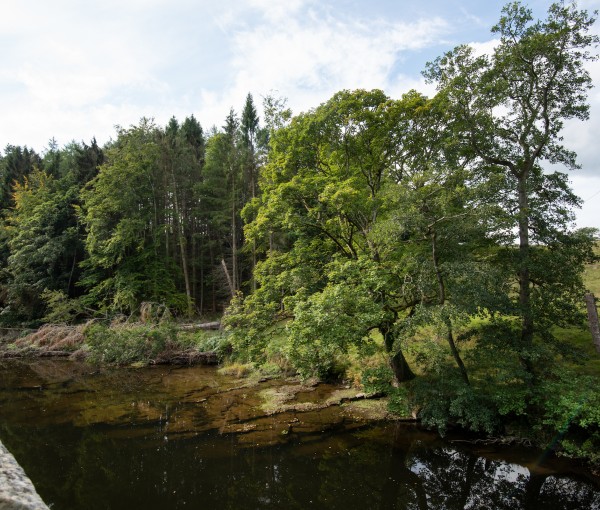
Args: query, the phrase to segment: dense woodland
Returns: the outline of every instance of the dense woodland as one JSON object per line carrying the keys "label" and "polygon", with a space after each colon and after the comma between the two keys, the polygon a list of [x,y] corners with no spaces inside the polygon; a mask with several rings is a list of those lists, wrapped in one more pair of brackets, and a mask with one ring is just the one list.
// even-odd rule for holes
{"label": "dense woodland", "polygon": [[0,160],[0,321],[5,325],[25,325],[137,314],[142,303],[157,303],[177,318],[223,313],[236,356],[243,360],[280,363],[309,378],[343,371],[354,356],[364,368],[363,383],[378,391],[392,383],[398,393],[419,374],[409,391],[424,420],[443,428],[449,421],[492,433],[505,417],[539,416],[533,430],[557,430],[577,419],[576,429],[591,443],[571,449],[591,456],[600,435],[597,399],[590,380],[570,368],[580,355],[557,335],[557,328],[580,328],[583,323],[583,266],[594,259],[594,231],[571,229],[579,199],[570,191],[566,170],[578,168],[574,152],[562,145],[561,130],[568,119],[588,119],[587,94],[592,85],[586,66],[599,39],[588,32],[595,18],[571,5],[552,4],[545,20],[536,21],[520,3],[510,3],[492,32],[500,41],[492,55],[476,55],[469,46],[460,46],[427,65],[424,76],[438,88],[431,99],[414,90],[395,100],[376,90],[342,91],[310,111],[292,117],[283,100],[267,96],[262,126],[250,93],[239,115],[231,109],[222,128],[205,132],[194,116],[161,127],[146,119],[127,129],[119,129],[115,140],[100,148],[95,141],[48,147],[42,156],[25,147],[7,146]]}
{"label": "dense woodland", "polygon": [[60,149],[53,141],[41,156],[27,148],[7,146],[0,161],[1,201],[1,320],[6,325],[32,325],[44,320],[60,320],[52,312],[68,313],[63,320],[98,315],[133,314],[143,301],[163,304],[179,317],[221,312],[233,294],[240,290],[250,291],[256,254],[244,241],[241,211],[258,193],[258,172],[266,153],[267,130],[260,128],[253,97],[249,94],[240,117],[233,110],[227,115],[223,128],[206,133],[193,115],[180,122],[173,117],[165,128],[157,126],[150,120],[143,118],[137,126],[118,130],[115,140],[100,148],[94,139],[88,144],[74,142]]}

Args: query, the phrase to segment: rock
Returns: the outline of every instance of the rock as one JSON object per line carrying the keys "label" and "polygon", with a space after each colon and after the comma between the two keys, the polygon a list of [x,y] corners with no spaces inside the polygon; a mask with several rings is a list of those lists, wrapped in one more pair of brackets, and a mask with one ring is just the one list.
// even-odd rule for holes
{"label": "rock", "polygon": [[9,452],[0,441],[0,510],[49,510],[47,505],[45,504],[37,493],[32,483],[10,452]]}

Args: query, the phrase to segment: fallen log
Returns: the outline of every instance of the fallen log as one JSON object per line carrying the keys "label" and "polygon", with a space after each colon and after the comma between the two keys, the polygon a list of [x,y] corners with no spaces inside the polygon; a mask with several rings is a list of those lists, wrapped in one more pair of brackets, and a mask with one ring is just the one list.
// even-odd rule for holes
{"label": "fallen log", "polygon": [[183,324],[179,326],[179,330],[198,330],[196,329],[205,330],[219,330],[222,324],[218,321],[214,321],[216,322],[212,322],[193,324]]}
{"label": "fallen log", "polygon": [[40,357],[68,357],[72,355],[74,351],[66,351],[52,350],[48,350],[46,351],[40,351],[38,355]]}
{"label": "fallen log", "polygon": [[37,348],[22,348],[24,349],[12,350],[0,350],[0,358],[6,359],[25,358],[32,358],[39,357],[52,358],[56,357],[63,358],[71,356],[74,351],[52,350],[45,350]]}
{"label": "fallen log", "polygon": [[179,351],[162,353],[154,360],[154,364],[190,365],[198,364],[207,365],[215,365],[219,363],[219,357],[217,353],[213,351],[200,352],[193,350],[189,350],[187,351]]}

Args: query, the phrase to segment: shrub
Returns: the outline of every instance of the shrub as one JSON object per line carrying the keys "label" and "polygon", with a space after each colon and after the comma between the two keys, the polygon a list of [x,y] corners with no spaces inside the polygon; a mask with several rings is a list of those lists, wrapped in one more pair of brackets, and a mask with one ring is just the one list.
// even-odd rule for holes
{"label": "shrub", "polygon": [[411,404],[420,410],[419,414],[424,424],[436,428],[443,435],[449,425],[457,425],[469,430],[491,434],[499,431],[502,425],[499,412],[492,395],[488,392],[491,386],[469,386],[462,379],[456,367],[446,364],[435,372],[417,378],[411,384]]}
{"label": "shrub", "polygon": [[391,391],[393,389],[391,384],[393,377],[392,369],[386,365],[380,365],[380,366],[363,369],[361,378],[363,387],[366,393],[372,393],[388,395]]}
{"label": "shrub", "polygon": [[200,331],[180,331],[177,335],[177,343],[180,348],[184,349],[188,349],[192,348],[201,352],[216,352],[221,359],[231,352],[231,342],[230,337],[227,333],[210,331],[198,330]]}
{"label": "shrub", "polygon": [[412,409],[407,386],[401,386],[399,387],[392,387],[389,393],[388,404],[388,411],[393,414],[405,417],[411,415],[411,409]]}
{"label": "shrub", "polygon": [[130,364],[136,362],[150,362],[170,344],[174,343],[176,339],[176,331],[173,325],[166,323],[156,326],[137,324],[133,325],[123,324],[108,327],[97,322],[87,327],[84,333],[89,349],[89,361],[99,363]]}
{"label": "shrub", "polygon": [[550,444],[541,446],[547,446],[557,450],[559,454],[575,457],[583,457],[596,464],[600,464],[600,396],[597,391],[597,379],[593,377],[579,374],[563,366],[555,369],[551,377],[541,383],[534,396],[534,404],[540,411],[540,415],[532,426],[541,437],[547,437]]}
{"label": "shrub", "polygon": [[248,363],[244,364],[242,363],[234,362],[223,367],[219,369],[219,374],[231,376],[238,378],[243,378],[249,376],[255,369],[254,363]]}

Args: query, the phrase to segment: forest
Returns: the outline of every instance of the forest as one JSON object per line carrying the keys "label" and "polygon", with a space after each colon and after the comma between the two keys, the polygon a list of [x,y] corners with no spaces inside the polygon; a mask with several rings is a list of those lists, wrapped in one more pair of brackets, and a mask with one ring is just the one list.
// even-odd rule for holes
{"label": "forest", "polygon": [[221,318],[231,359],[299,374],[302,378],[340,376],[358,381],[366,390],[389,394],[391,408],[401,415],[415,409],[422,421],[443,430],[452,423],[477,431],[551,440],[558,434],[563,452],[600,462],[600,398],[595,390],[599,366],[570,339],[585,334],[584,268],[597,260],[595,230],[573,229],[574,213],[581,201],[570,189],[567,171],[578,169],[576,154],[561,142],[565,121],[589,118],[588,94],[593,84],[585,65],[596,58],[597,36],[590,32],[596,18],[573,4],[553,3],[544,20],[535,20],[530,10],[518,2],[507,4],[491,33],[499,41],[492,54],[480,54],[463,44],[427,64],[423,75],[438,90],[432,98],[412,89],[396,100],[379,90],[344,90],[307,112],[293,115],[282,98],[265,96],[262,123],[251,93],[238,113],[232,108],[221,127],[205,131],[194,115],[159,126],[150,118],[117,131],[115,139],[101,147],[95,140],[58,146],[53,140],[41,155],[26,147],[7,145],[0,159],[0,328],[35,328],[47,323],[78,323],[139,317],[148,307],[172,322]]}

